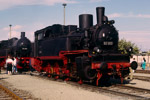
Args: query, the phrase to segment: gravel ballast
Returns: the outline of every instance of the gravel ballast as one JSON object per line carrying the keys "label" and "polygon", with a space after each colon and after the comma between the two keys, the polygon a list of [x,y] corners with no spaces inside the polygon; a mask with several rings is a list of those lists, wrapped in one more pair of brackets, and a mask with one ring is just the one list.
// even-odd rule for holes
{"label": "gravel ballast", "polygon": [[[28,75],[22,75],[24,74],[18,75],[8,75],[4,73],[6,72],[2,72],[2,74],[0,74],[0,80],[7,82],[14,88],[15,88],[29,92],[33,97],[38,98],[41,100],[122,100],[121,97],[114,96],[109,94],[97,92],[93,92],[88,90],[86,90],[82,88],[74,86],[62,81],[62,82],[55,81],[51,80],[45,79],[40,78]],[[145,82],[138,80],[134,80],[127,84],[128,85],[143,88],[150,89],[150,84],[149,82]]]}
{"label": "gravel ballast", "polygon": [[50,80],[42,79],[37,77],[26,75],[8,75],[3,73],[1,74],[0,75],[0,80],[6,81],[7,82],[13,86],[13,87],[18,89],[27,91],[33,95],[33,96],[42,100],[113,100],[113,97],[115,99],[115,97],[105,95],[100,93],[88,91],[88,90],[81,89],[80,87],[75,87],[66,83],[67,82],[59,82]]}

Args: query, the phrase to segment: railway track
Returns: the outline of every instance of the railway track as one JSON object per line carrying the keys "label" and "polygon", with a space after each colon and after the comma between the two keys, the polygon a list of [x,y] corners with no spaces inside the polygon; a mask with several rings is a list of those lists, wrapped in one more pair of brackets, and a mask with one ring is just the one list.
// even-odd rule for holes
{"label": "railway track", "polygon": [[135,79],[145,81],[150,82],[150,77],[143,76],[139,76],[137,75],[132,77]]}
{"label": "railway track", "polygon": [[[125,85],[115,85],[108,87],[98,87],[85,84],[81,85],[79,87],[84,89],[92,91],[92,92],[105,93],[109,94],[109,97],[111,94],[111,96],[116,98],[116,99],[118,98],[120,100],[150,100],[150,90],[141,88],[127,86]],[[75,86],[79,86],[77,85],[72,85]],[[67,82],[69,85],[70,83],[69,81],[69,83]]]}
{"label": "railway track", "polygon": [[[66,81],[67,84],[74,86],[78,88],[80,88],[94,92],[102,93],[103,95],[103,93],[106,94],[107,92],[107,96],[109,93],[109,95],[113,95],[113,97],[119,96],[116,98],[121,98],[118,100],[150,100],[150,90],[141,88],[134,87],[123,85],[125,84],[119,85],[114,85],[107,87],[99,87],[91,85],[85,84],[83,84],[81,85],[75,82],[70,81]],[[44,76],[46,75],[37,73],[32,73],[32,77],[33,76],[44,79],[49,79],[53,81],[62,82],[62,80],[60,79],[54,80],[56,79],[45,77]],[[26,73],[24,74],[31,75],[30,73]]]}
{"label": "railway track", "polygon": [[139,73],[150,74],[150,70],[136,70],[135,73]]}
{"label": "railway track", "polygon": [[30,94],[20,90],[16,89],[8,88],[1,84],[0,85],[0,100],[39,100],[37,98],[33,98]]}
{"label": "railway track", "polygon": [[135,87],[124,85],[115,85],[117,86],[113,86],[109,88],[108,89],[108,90],[112,90],[112,93],[114,91],[115,92],[120,94],[118,95],[125,96],[130,99],[139,100],[150,100],[150,90],[148,89],[146,89]]}
{"label": "railway track", "polygon": [[5,87],[1,84],[0,85],[0,100],[23,100],[23,98],[22,98],[9,89]]}
{"label": "railway track", "polygon": [[2,80],[4,78],[0,78],[0,100],[41,100],[37,98],[35,98],[29,93],[25,91],[17,89],[12,87],[13,86],[8,83]]}

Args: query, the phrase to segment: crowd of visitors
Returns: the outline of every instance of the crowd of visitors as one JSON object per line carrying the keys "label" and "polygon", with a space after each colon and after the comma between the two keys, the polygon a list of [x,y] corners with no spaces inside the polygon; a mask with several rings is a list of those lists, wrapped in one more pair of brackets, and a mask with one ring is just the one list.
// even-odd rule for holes
{"label": "crowd of visitors", "polygon": [[9,75],[16,73],[17,73],[17,66],[16,68],[17,61],[15,57],[10,57],[9,55],[7,59],[6,59],[7,73]]}

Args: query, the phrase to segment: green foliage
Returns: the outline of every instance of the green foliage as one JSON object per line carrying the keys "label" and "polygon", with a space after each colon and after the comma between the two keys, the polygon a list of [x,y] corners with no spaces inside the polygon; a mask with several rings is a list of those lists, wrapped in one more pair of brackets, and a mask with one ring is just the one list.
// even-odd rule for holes
{"label": "green foliage", "polygon": [[118,49],[122,51],[123,51],[126,55],[127,51],[126,49],[130,47],[134,48],[133,49],[133,54],[138,54],[140,50],[139,49],[135,44],[135,43],[130,42],[132,41],[126,41],[125,39],[121,39],[120,41],[119,39]]}

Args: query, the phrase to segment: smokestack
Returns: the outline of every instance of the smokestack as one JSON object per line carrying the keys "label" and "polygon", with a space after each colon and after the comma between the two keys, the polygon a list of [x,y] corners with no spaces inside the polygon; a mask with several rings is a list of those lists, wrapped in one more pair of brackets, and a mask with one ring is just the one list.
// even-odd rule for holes
{"label": "smokestack", "polygon": [[83,30],[87,28],[91,28],[89,27],[93,26],[93,15],[89,14],[82,14],[80,15],[79,16],[79,27],[82,31]]}
{"label": "smokestack", "polygon": [[97,23],[98,25],[102,25],[104,20],[103,21],[105,10],[105,8],[103,7],[98,7],[96,8],[97,18]]}
{"label": "smokestack", "polygon": [[25,32],[21,32],[21,38],[25,37]]}

